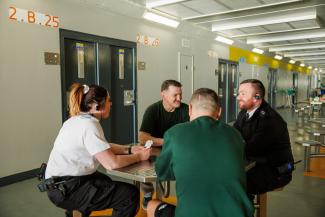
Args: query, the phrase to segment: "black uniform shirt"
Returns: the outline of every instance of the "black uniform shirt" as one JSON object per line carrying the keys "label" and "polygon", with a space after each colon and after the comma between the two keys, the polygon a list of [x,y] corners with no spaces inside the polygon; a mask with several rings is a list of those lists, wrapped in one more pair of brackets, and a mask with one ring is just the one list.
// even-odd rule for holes
{"label": "black uniform shirt", "polygon": [[247,159],[251,159],[265,162],[271,166],[279,166],[285,163],[293,162],[293,157],[290,144],[290,140],[286,122],[282,118],[267,102],[263,101],[261,105],[255,112],[252,117],[246,120],[245,116],[247,111],[243,110],[240,112],[234,125],[235,128],[240,131],[245,141],[246,141],[245,152]]}

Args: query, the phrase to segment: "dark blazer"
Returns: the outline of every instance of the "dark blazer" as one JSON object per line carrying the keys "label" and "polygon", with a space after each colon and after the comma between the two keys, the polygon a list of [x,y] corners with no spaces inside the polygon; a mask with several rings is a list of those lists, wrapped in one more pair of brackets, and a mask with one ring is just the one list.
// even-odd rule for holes
{"label": "dark blazer", "polygon": [[[248,173],[248,178],[247,182],[251,182],[250,178],[255,179],[254,183],[270,181],[266,186],[261,186],[261,190],[254,189],[259,192],[262,191],[266,192],[276,187],[287,184],[282,183],[272,184],[271,180],[277,180],[281,175],[277,173],[278,171],[278,167],[294,161],[290,144],[290,140],[286,122],[282,118],[264,99],[261,105],[254,113],[250,119],[246,120],[245,116],[247,112],[246,110],[242,110],[239,114],[235,123],[234,126],[239,131],[246,142],[245,151],[246,158],[250,160],[256,160],[258,165]],[[285,182],[289,182],[291,179],[291,171],[289,181],[287,178]]]}

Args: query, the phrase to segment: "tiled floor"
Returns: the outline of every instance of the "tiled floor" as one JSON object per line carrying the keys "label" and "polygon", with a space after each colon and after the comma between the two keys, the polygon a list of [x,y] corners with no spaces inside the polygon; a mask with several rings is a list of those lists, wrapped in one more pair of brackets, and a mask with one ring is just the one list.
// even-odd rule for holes
{"label": "tiled floor", "polygon": [[[325,217],[325,179],[318,178],[316,177],[304,176],[303,169],[303,163],[299,163],[294,173],[294,177],[292,182],[281,191],[268,193],[268,204],[267,217]],[[51,204],[47,198],[45,193],[38,192],[36,178],[28,180],[0,188],[0,217],[57,217],[64,216],[64,211]],[[296,123],[297,119],[296,115],[289,109],[284,109],[279,111],[284,118],[288,123],[290,134],[295,160],[303,159],[303,148],[293,142],[297,139],[302,139],[307,137],[304,131],[305,125],[299,124],[298,128]]]}

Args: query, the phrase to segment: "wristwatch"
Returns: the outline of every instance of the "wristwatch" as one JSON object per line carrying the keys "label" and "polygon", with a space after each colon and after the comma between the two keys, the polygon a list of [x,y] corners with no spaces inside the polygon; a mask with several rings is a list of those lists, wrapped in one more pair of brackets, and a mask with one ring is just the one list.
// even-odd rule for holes
{"label": "wristwatch", "polygon": [[128,153],[129,155],[132,154],[132,148],[131,144],[128,148]]}

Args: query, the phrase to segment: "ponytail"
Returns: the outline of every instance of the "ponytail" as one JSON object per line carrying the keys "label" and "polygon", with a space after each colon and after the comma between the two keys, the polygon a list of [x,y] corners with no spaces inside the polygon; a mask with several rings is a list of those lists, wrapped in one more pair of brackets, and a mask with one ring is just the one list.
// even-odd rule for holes
{"label": "ponytail", "polygon": [[81,110],[81,105],[83,96],[83,92],[84,86],[78,83],[73,83],[70,88],[69,105],[69,112],[70,116],[74,116],[79,114]]}
{"label": "ponytail", "polygon": [[69,113],[71,117],[74,116],[79,115],[81,111],[82,112],[89,112],[90,109],[92,104],[95,103],[98,105],[98,108],[101,108],[105,106],[105,101],[108,95],[108,93],[106,89],[100,86],[96,85],[92,85],[88,86],[86,85],[82,85],[78,83],[73,83],[70,88],[69,103]]}

